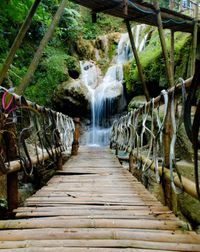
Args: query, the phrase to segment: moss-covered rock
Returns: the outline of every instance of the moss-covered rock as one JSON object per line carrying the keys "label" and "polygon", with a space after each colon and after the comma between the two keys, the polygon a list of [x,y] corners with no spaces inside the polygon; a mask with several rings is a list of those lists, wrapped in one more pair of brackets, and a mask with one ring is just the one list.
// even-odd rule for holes
{"label": "moss-covered rock", "polygon": [[68,55],[66,58],[66,63],[69,75],[71,78],[76,79],[79,77],[81,71],[80,69],[80,65],[78,59],[72,56]]}
{"label": "moss-covered rock", "polygon": [[71,79],[67,82],[65,82],[60,85],[57,91],[54,95],[53,100],[54,106],[57,110],[69,115],[73,117],[86,117],[88,113],[88,91],[87,89],[80,80],[75,80]]}
{"label": "moss-covered rock", "polygon": [[76,45],[77,52],[79,56],[80,59],[95,59],[94,46],[92,42],[93,41],[82,39],[84,38],[80,38],[77,42]]}

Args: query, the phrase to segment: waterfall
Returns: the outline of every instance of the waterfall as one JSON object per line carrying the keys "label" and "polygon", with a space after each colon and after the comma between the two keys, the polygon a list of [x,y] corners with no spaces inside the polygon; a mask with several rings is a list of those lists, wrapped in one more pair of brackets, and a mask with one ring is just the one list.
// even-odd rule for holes
{"label": "waterfall", "polygon": [[[120,107],[119,102],[121,99],[121,106],[124,98],[123,91],[123,63],[129,60],[132,55],[132,51],[130,45],[128,33],[121,34],[121,35],[116,52],[116,56],[113,58],[111,66],[108,69],[103,79],[100,78],[98,68],[93,61],[80,61],[81,73],[81,79],[84,84],[88,90],[88,97],[90,101],[91,105],[91,127],[85,134],[84,138],[87,145],[95,145],[104,146],[109,144],[109,138],[110,128],[112,124],[112,118],[116,110],[116,105],[115,103],[118,98],[118,107]],[[143,27],[141,25],[137,25],[135,29],[135,38],[137,47],[140,51],[144,48],[146,39],[145,40],[146,35],[140,43],[140,32]],[[99,56],[97,52],[96,51],[96,55]]]}

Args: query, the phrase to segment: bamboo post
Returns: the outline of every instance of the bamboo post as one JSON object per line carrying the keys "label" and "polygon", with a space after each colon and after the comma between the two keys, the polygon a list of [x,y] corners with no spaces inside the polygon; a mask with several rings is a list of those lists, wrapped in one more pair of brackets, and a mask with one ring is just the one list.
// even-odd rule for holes
{"label": "bamboo post", "polygon": [[[171,46],[170,55],[170,59],[172,74],[172,78],[174,84],[174,32],[175,31],[171,30]],[[174,8],[174,0],[170,0],[170,9],[173,10]]]}
{"label": "bamboo post", "polygon": [[115,149],[115,155],[118,156],[119,152],[119,148],[117,143]]}
{"label": "bamboo post", "polygon": [[129,172],[132,173],[133,173],[134,167],[135,159],[133,155],[133,152],[132,149],[129,155]]}
{"label": "bamboo post", "polygon": [[62,160],[63,162],[62,157],[62,153],[59,153],[57,157],[57,169],[59,170],[63,170],[63,166],[62,163],[63,163]]}
{"label": "bamboo post", "polygon": [[143,73],[141,64],[139,58],[135,44],[135,43],[131,29],[131,28],[130,24],[128,20],[125,20],[127,29],[128,31],[130,41],[132,48],[136,63],[138,70],[139,77],[142,84],[144,93],[147,101],[151,100],[150,99],[150,97],[147,86],[146,85],[145,78]]}
{"label": "bamboo post", "polygon": [[171,67],[172,75],[172,80],[174,84],[174,32],[175,31],[171,30],[171,43],[170,58]]}
{"label": "bamboo post", "polygon": [[[154,0],[154,5],[157,15],[157,22],[160,40],[161,42],[162,50],[165,63],[166,72],[168,83],[168,87],[172,87],[173,85],[173,77],[172,66],[170,65],[169,58],[163,31],[162,20],[158,1]],[[164,154],[165,167],[169,169],[170,144],[172,132],[171,123],[170,110],[171,112],[170,103],[170,98],[169,100],[168,109],[164,127],[163,134]],[[165,193],[165,202],[170,208],[175,210],[176,213],[176,211],[174,208],[175,205],[172,199],[172,195],[173,193],[170,184],[171,183],[164,178],[163,189]],[[173,49],[174,45],[173,45],[171,49]],[[172,51],[171,54],[172,56]]]}
{"label": "bamboo post", "polygon": [[159,2],[155,0],[154,1],[154,6],[156,11],[157,21],[158,28],[160,40],[161,42],[162,50],[165,63],[166,72],[168,83],[168,87],[172,87],[173,86],[173,82],[172,69],[170,65],[168,54],[165,38],[163,30],[162,20],[159,6]]}
{"label": "bamboo post", "polygon": [[[15,172],[8,174],[7,175],[7,195],[8,213],[10,215],[12,215],[12,211],[18,207],[18,171],[15,171]],[[16,126],[12,125],[8,127],[8,131],[13,132],[13,134],[9,134],[7,137],[7,147],[9,150],[9,160],[15,160],[17,155],[16,143],[15,134],[16,132],[15,127]]]}
{"label": "bamboo post", "polygon": [[123,11],[124,15],[128,15],[128,0],[123,0]]}
{"label": "bamboo post", "polygon": [[72,148],[71,153],[73,155],[77,155],[78,153],[79,143],[78,139],[79,141],[79,134],[80,122],[80,118],[74,118],[75,129],[74,134],[74,140],[72,144]]}
{"label": "bamboo post", "polygon": [[[169,169],[170,163],[170,146],[172,134],[171,117],[171,102],[172,96],[169,96],[169,100],[167,113],[166,120],[164,126],[163,133],[163,137],[164,155],[164,163],[166,168]],[[164,174],[163,178],[163,182],[162,184],[165,197],[165,203],[176,215],[177,211],[177,196],[174,192],[171,186],[170,180],[167,179]],[[176,103],[176,101],[173,102]]]}
{"label": "bamboo post", "polygon": [[196,0],[195,9],[194,25],[193,36],[192,43],[191,60],[191,76],[193,76],[195,71],[195,64],[196,58],[197,42],[198,26],[198,3]]}

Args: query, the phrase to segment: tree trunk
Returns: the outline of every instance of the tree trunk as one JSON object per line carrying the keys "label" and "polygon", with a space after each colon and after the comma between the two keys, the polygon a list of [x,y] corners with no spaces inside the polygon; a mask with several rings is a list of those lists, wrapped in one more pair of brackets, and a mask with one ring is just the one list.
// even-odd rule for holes
{"label": "tree trunk", "polygon": [[51,23],[42,40],[41,41],[39,46],[29,67],[27,72],[21,81],[19,86],[16,91],[17,94],[22,95],[29,84],[34,73],[37,67],[42,56],[43,51],[45,47],[48,43],[57,25],[66,6],[67,0],[62,0],[62,1]]}
{"label": "tree trunk", "polygon": [[13,59],[15,55],[17,50],[21,44],[24,37],[26,33],[29,28],[33,17],[41,0],[35,0],[27,16],[18,33],[15,39],[7,57],[3,66],[0,73],[0,85],[2,85],[2,83],[6,76],[8,70],[13,61]]}
{"label": "tree trunk", "polygon": [[136,63],[138,69],[139,77],[142,83],[144,93],[147,101],[151,100],[150,99],[150,96],[148,90],[148,88],[147,88],[144,76],[142,69],[142,68],[138,55],[137,50],[135,44],[135,43],[131,29],[130,24],[128,20],[126,20],[126,24],[129,35],[130,40],[132,48]]}

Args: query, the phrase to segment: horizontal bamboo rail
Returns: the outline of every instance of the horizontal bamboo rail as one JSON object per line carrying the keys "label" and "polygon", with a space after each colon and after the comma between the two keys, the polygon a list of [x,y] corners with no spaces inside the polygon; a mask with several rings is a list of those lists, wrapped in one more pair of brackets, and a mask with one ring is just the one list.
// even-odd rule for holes
{"label": "horizontal bamboo rail", "polygon": [[[171,95],[174,91],[175,89],[175,96],[181,92],[182,84],[183,83],[179,83],[180,84],[176,85],[176,87],[174,86],[167,90],[168,91],[168,95]],[[154,105],[155,109],[158,105],[162,105],[163,103],[163,97],[161,95],[157,96],[154,100]],[[184,81],[185,87],[187,89],[189,89],[191,86],[193,77],[192,79],[192,77]],[[138,108],[137,112],[140,113],[143,111],[143,107],[139,107],[141,108]],[[146,107],[148,108],[151,104],[151,101],[150,101],[146,103]]]}
{"label": "horizontal bamboo rail", "polygon": [[[191,196],[197,199],[198,199],[198,195],[197,195],[195,183],[188,179],[182,176],[181,175],[182,182],[183,183],[181,183],[177,174],[178,173],[173,172],[174,180],[175,185],[181,189],[182,188],[184,192],[185,192]],[[134,158],[138,158],[137,159],[142,161],[143,164],[147,164],[150,169],[154,171],[155,171],[155,167],[154,163],[150,160],[146,158],[143,156],[139,156],[139,157],[135,154],[133,154]],[[170,182],[170,170],[166,168],[162,169],[162,167],[158,167],[160,177],[161,176],[162,176],[164,172],[164,176],[167,181]]]}
{"label": "horizontal bamboo rail", "polygon": [[[9,169],[8,169],[6,174],[13,173],[11,172],[16,172],[21,170],[21,165],[20,160],[14,160],[9,163],[5,163],[6,168],[7,167],[9,166]],[[44,150],[44,154],[39,154],[37,158],[37,156],[30,157],[31,159],[32,164],[34,165],[41,161],[46,161],[50,157],[48,153],[45,151]],[[60,151],[59,148],[56,148],[52,150],[51,153],[54,154],[58,153]],[[0,176],[5,175],[5,173],[3,173],[0,169]]]}

